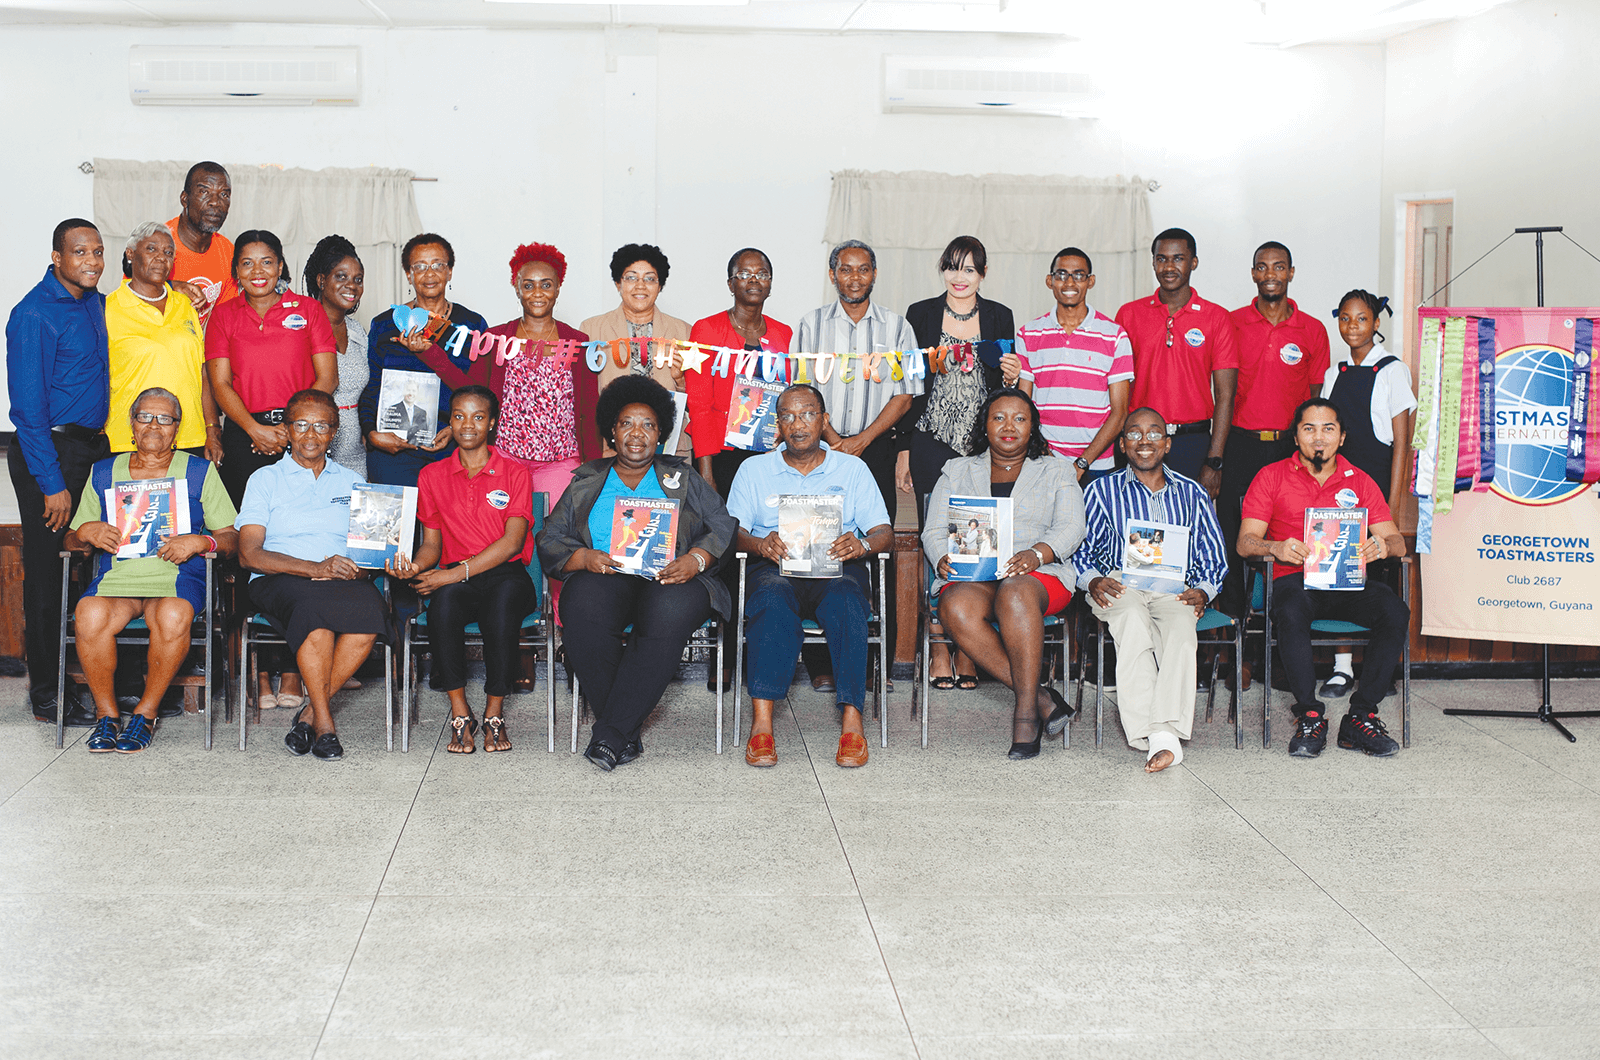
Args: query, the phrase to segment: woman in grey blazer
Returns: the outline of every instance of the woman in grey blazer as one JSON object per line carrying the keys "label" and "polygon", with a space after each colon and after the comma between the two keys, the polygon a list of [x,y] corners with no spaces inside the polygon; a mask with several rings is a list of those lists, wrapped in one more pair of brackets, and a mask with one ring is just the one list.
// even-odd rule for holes
{"label": "woman in grey blazer", "polygon": [[[1044,618],[1067,607],[1075,577],[1069,559],[1087,533],[1083,498],[1072,462],[1053,453],[1041,433],[1039,411],[1028,396],[1016,388],[991,391],[983,403],[968,446],[973,455],[948,461],[930,499],[921,542],[938,576],[931,590],[942,622],[959,649],[1016,693],[1010,759],[1037,757],[1043,733],[1058,734],[1072,715],[1067,702],[1052,688],[1038,683],[1043,647]],[[950,497],[1011,498],[1012,543],[1024,545],[1020,550],[991,564],[993,581],[952,580]]]}

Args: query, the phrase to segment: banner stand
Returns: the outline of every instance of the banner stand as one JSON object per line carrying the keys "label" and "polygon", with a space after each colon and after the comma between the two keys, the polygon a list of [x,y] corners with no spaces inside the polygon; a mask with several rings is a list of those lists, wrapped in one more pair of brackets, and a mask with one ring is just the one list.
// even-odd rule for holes
{"label": "banner stand", "polygon": [[[1588,711],[1556,711],[1551,708],[1550,647],[1546,642],[1542,647],[1542,702],[1537,711],[1511,711],[1446,708],[1441,712],[1448,716],[1466,716],[1537,719],[1544,724],[1551,725],[1571,742],[1577,742],[1577,737],[1561,723],[1560,718],[1600,718],[1600,710]],[[1513,234],[1534,234],[1536,246],[1536,284],[1537,306],[1544,308],[1543,237],[1546,232],[1563,232],[1562,225],[1515,228]]]}

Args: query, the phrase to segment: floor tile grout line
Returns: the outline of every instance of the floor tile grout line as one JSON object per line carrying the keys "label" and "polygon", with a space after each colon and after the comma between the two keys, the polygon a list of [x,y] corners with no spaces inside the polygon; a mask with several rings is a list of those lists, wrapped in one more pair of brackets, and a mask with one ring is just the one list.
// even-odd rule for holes
{"label": "floor tile grout line", "polygon": [[1509,743],[1479,723],[1467,717],[1458,719],[1468,728],[1484,736],[1533,763],[1587,790],[1600,794],[1600,789],[1585,781],[1570,775],[1554,766]]}
{"label": "floor tile grout line", "polygon": [[57,750],[51,755],[50,759],[25,781],[3,799],[0,799],[0,808],[4,808],[11,801],[21,795],[22,791],[42,776],[45,771],[63,759],[69,749],[76,746],[78,741],[82,737],[75,737],[72,742],[65,742],[63,748]]}
{"label": "floor tile grout line", "polygon": [[[370,901],[368,909],[335,992],[322,1026],[319,1030],[311,1056],[311,1060],[319,1053],[329,1025],[370,922],[399,846],[404,839],[406,828],[419,800],[429,772],[438,754],[439,743],[443,738],[445,726],[441,725],[427,763],[417,781],[417,786],[405,816],[402,820],[388,859]],[[409,718],[401,717],[401,724],[409,724]]]}
{"label": "floor tile grout line", "polygon": [[[830,825],[834,828],[837,840],[859,902],[887,977],[914,1053],[920,1059],[920,1050],[902,999],[864,896],[861,891],[849,853],[832,812],[828,797],[817,767],[817,760],[812,754],[803,728],[790,700],[785,696],[785,703],[798,730],[801,743],[817,784]],[[887,710],[887,704],[880,704],[880,710]]]}
{"label": "floor tile grout line", "polygon": [[1225,796],[1214,788],[1198,775],[1190,771],[1191,775],[1209,790],[1267,845],[1305,877],[1316,889],[1322,893],[1354,923],[1382,948],[1435,997],[1502,1056],[1509,1056],[1474,1022],[1443,995],[1437,987],[1415,969],[1366,923],[1328,890],[1321,882],[1267,836]]}

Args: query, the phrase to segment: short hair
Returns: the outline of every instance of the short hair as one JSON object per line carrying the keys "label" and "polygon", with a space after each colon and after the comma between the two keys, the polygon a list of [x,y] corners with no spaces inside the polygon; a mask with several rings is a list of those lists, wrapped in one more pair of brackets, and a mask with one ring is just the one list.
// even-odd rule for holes
{"label": "short hair", "polygon": [[417,234],[407,241],[401,252],[403,269],[409,272],[411,261],[411,256],[417,248],[427,245],[438,245],[444,248],[446,255],[447,265],[453,269],[456,259],[453,248],[449,241],[437,233],[427,232]]}
{"label": "short hair", "polygon": [[228,180],[231,187],[231,178],[226,169],[219,163],[212,161],[200,161],[191,166],[186,174],[182,190],[185,194],[190,191],[196,178],[202,174],[212,174],[219,175]]}
{"label": "short hair", "polygon": [[285,402],[285,421],[295,420],[294,409],[304,405],[316,405],[331,413],[333,425],[337,426],[339,418],[338,406],[331,395],[323,391],[311,388],[306,388],[295,393]]}
{"label": "short hair", "polygon": [[728,259],[727,270],[727,277],[730,281],[734,276],[737,260],[748,253],[759,254],[765,263],[768,273],[774,272],[770,258],[765,252],[753,247],[747,247],[739,249]]}
{"label": "short hair", "polygon": [[63,253],[65,249],[65,238],[67,233],[75,229],[86,228],[99,231],[96,225],[90,220],[75,217],[63,220],[55,227],[52,237],[52,251],[56,253]]}
{"label": "short hair", "polygon": [[131,261],[130,256],[133,249],[143,240],[158,233],[166,234],[170,240],[172,235],[163,222],[150,221],[141,224],[135,228],[127,239],[121,261],[123,277],[131,277]]}
{"label": "short hair", "polygon": [[244,250],[249,244],[262,243],[269,247],[282,264],[284,259],[284,252],[282,243],[278,236],[267,230],[248,230],[239,234],[234,243],[233,255],[231,271],[236,280],[238,266]]}
{"label": "short hair", "polygon": [[1051,271],[1054,271],[1055,263],[1062,257],[1070,256],[1082,258],[1086,264],[1088,272],[1092,275],[1094,271],[1091,259],[1087,252],[1075,246],[1069,246],[1062,249],[1051,258]]}
{"label": "short hair", "polygon": [[1188,251],[1191,256],[1197,255],[1197,245],[1194,236],[1186,230],[1181,228],[1168,228],[1157,235],[1152,242],[1151,249],[1152,255],[1156,253],[1156,248],[1162,241],[1182,241],[1187,245]]}
{"label": "short hair", "polygon": [[946,247],[940,256],[938,264],[940,272],[958,269],[962,260],[970,255],[974,267],[980,276],[986,276],[987,258],[986,248],[975,236],[961,235],[952,240]]}
{"label": "short hair", "polygon": [[317,298],[322,279],[331,274],[334,268],[345,258],[355,258],[360,265],[359,256],[353,243],[337,233],[322,238],[308,255],[303,273],[305,292],[310,296]]}
{"label": "short hair", "polygon": [[842,252],[848,249],[858,249],[867,251],[872,269],[876,269],[876,254],[872,247],[862,241],[855,239],[848,239],[835,246],[831,251],[829,257],[829,272],[836,271]]}
{"label": "short hair", "polygon": [[656,417],[660,439],[665,440],[671,433],[675,423],[676,409],[673,397],[663,386],[649,377],[629,374],[617,377],[600,392],[595,406],[595,421],[601,438],[610,443],[617,419],[624,408],[632,404],[644,404],[651,408]]}
{"label": "short hair", "polygon": [[521,268],[532,262],[542,262],[549,265],[555,271],[557,283],[563,283],[567,270],[567,259],[555,246],[541,243],[531,243],[517,246],[509,262],[511,277],[514,282]]}
{"label": "short hair", "polygon": [[804,391],[810,393],[815,399],[820,410],[825,414],[827,410],[826,401],[821,391],[814,385],[807,383],[792,383],[780,393],[774,407],[781,403],[784,397],[795,391]]}
{"label": "short hair", "polygon": [[1155,416],[1162,424],[1164,429],[1167,425],[1164,416],[1157,410],[1150,406],[1143,406],[1130,410],[1124,418],[1121,429],[1125,432],[1128,423],[1132,420],[1135,415],[1142,413],[1149,413]]}
{"label": "short hair", "polygon": [[989,446],[986,425],[991,408],[999,400],[1009,398],[1021,399],[1029,409],[1031,425],[1029,440],[1025,456],[1028,460],[1042,458],[1049,450],[1049,445],[1043,434],[1039,409],[1028,394],[1015,387],[1002,387],[989,393],[980,407],[977,418],[968,439],[968,448],[972,456],[988,451]]}
{"label": "short hair", "polygon": [[462,398],[471,397],[483,400],[487,403],[491,419],[498,421],[500,414],[500,400],[489,387],[478,384],[472,384],[452,390],[450,398],[450,405],[452,410],[457,400]]}
{"label": "short hair", "polygon": [[1325,408],[1332,411],[1342,433],[1346,429],[1338,406],[1328,399],[1320,397],[1313,397],[1302,402],[1295,409],[1291,419],[1289,428],[1292,433],[1297,433],[1303,417],[1306,412],[1313,408]]}
{"label": "short hair", "polygon": [[1274,240],[1270,240],[1257,247],[1252,257],[1252,262],[1262,251],[1272,249],[1283,251],[1289,265],[1292,269],[1293,265],[1292,253],[1286,245],[1280,242]]}
{"label": "short hair", "polygon": [[620,283],[628,266],[639,261],[646,261],[656,272],[660,288],[665,288],[670,268],[668,258],[659,247],[647,244],[629,243],[618,248],[611,257],[610,271],[614,283]]}
{"label": "short hair", "polygon": [[178,397],[169,390],[161,387],[150,387],[140,392],[131,403],[129,410],[130,424],[142,403],[149,398],[161,398],[170,402],[175,411],[175,422],[181,424],[183,416],[182,404]]}

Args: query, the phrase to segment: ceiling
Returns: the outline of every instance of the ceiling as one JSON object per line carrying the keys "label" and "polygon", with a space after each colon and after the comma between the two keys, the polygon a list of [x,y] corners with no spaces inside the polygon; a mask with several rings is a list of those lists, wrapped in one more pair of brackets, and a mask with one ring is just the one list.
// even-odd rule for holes
{"label": "ceiling", "polygon": [[380,28],[543,28],[618,25],[653,26],[668,30],[840,33],[941,32],[1035,35],[1089,41],[1155,33],[1167,38],[1293,46],[1311,43],[1377,42],[1421,26],[1479,13],[1507,0],[747,0],[699,5],[657,1],[631,4],[516,2],[502,0],[0,0],[0,24],[109,24],[155,27],[252,23],[341,25]]}

